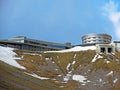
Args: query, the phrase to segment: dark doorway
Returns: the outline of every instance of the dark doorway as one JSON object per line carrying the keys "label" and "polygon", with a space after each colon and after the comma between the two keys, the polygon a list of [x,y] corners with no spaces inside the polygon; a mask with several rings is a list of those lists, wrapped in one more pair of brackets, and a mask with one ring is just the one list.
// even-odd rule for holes
{"label": "dark doorway", "polygon": [[105,48],[103,48],[105,47],[101,48],[101,52],[104,53],[105,53]]}
{"label": "dark doorway", "polygon": [[108,48],[108,53],[111,53],[112,52],[112,48]]}

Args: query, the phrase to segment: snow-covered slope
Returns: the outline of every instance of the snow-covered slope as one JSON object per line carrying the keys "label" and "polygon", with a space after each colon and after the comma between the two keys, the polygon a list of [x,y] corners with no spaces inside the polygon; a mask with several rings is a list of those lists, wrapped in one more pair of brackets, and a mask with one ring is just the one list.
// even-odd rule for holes
{"label": "snow-covered slope", "polygon": [[[21,59],[16,57],[15,58],[16,53],[12,51],[15,50],[13,48],[5,47],[0,46],[0,60],[6,63],[19,68],[25,69],[26,68],[20,65],[16,62],[17,59]],[[97,48],[94,46],[88,46],[84,47],[80,46],[75,46],[77,47],[74,47],[70,49],[63,50],[57,51],[46,51],[49,52],[57,52],[55,53],[59,52],[57,53],[62,52],[60,53],[68,52],[72,52],[81,51],[90,50],[94,50]]]}
{"label": "snow-covered slope", "polygon": [[26,68],[20,65],[14,60],[19,59],[21,59],[16,57],[15,58],[16,53],[12,51],[15,50],[13,48],[5,47],[0,46],[0,60],[10,65],[14,66],[18,68],[24,69]]}
{"label": "snow-covered slope", "polygon": [[81,46],[77,46],[69,49],[57,51],[46,51],[49,52],[57,52],[55,53],[59,52],[57,53],[62,52],[60,53],[64,52],[62,53],[67,52],[73,52],[82,51],[91,50],[95,50],[96,48],[96,46],[83,46],[85,47]]}

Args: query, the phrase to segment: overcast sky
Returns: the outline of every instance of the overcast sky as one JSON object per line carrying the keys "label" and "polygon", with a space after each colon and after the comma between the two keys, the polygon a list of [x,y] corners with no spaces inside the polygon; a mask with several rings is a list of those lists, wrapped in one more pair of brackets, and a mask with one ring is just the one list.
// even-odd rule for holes
{"label": "overcast sky", "polygon": [[80,44],[81,42],[81,37],[86,34],[93,33],[105,33],[110,34],[113,38],[113,40],[119,40],[120,38],[120,1],[118,0],[0,0],[0,39],[6,39],[18,36],[27,36],[28,38],[42,40],[61,43],[70,42],[73,44]]}

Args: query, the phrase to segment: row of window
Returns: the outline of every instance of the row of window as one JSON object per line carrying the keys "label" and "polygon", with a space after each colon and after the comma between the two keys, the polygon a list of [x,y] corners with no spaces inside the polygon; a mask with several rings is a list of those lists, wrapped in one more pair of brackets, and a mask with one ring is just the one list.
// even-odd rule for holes
{"label": "row of window", "polygon": [[83,41],[83,43],[109,43],[111,41],[107,40],[91,40],[87,41]]}
{"label": "row of window", "polygon": [[44,47],[32,46],[28,46],[26,49],[25,47],[23,48],[27,50],[40,51],[45,51],[56,50],[56,49]]}
{"label": "row of window", "polygon": [[37,42],[25,40],[25,43],[30,44],[39,45],[46,46],[48,45]]}
{"label": "row of window", "polygon": [[102,47],[100,48],[100,52],[105,53],[109,53],[113,52],[113,49],[112,48]]}
{"label": "row of window", "polygon": [[110,40],[112,38],[106,37],[87,37],[89,38],[85,37],[87,38],[83,38],[83,40],[95,39],[103,39]]}
{"label": "row of window", "polygon": [[66,47],[66,46],[54,45],[50,44],[46,44],[38,42],[30,41],[26,40],[25,43],[30,44],[38,45],[51,47],[54,48],[58,48],[65,49]]}

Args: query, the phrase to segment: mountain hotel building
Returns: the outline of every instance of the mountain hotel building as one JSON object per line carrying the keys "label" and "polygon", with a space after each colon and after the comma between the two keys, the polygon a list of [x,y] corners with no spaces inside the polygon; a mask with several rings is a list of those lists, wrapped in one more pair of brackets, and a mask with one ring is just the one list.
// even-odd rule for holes
{"label": "mountain hotel building", "polygon": [[0,46],[3,46],[15,48],[25,50],[41,51],[48,51],[51,50],[49,51],[54,50],[68,49],[72,47],[70,43],[61,44],[59,43],[50,42],[38,40],[32,39],[30,39],[26,37],[22,36],[17,36],[19,37],[15,37],[7,40],[0,40]]}

